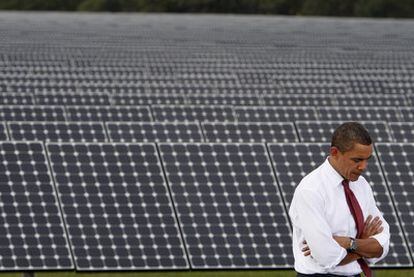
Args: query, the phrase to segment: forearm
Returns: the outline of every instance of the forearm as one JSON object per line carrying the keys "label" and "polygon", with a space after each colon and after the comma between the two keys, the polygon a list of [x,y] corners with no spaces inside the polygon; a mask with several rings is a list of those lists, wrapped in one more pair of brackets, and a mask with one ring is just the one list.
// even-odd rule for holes
{"label": "forearm", "polygon": [[361,258],[361,256],[356,253],[348,253],[345,257],[338,265],[345,265],[357,260]]}
{"label": "forearm", "polygon": [[[356,243],[357,247],[355,251],[355,253],[362,257],[367,258],[381,257],[383,249],[376,239],[372,238],[368,238],[366,239],[356,239]],[[351,241],[349,237],[339,236],[333,236],[333,237],[337,242],[340,246],[346,249],[350,246]]]}
{"label": "forearm", "polygon": [[380,257],[382,255],[383,249],[376,239],[370,238],[366,239],[356,239],[357,247],[355,253],[363,257],[368,258]]}

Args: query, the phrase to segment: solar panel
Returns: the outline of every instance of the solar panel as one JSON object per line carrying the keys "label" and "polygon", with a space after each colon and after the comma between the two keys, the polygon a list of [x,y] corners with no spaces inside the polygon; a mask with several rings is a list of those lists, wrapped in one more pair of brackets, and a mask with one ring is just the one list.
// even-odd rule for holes
{"label": "solar panel", "polygon": [[12,140],[31,141],[39,140],[37,141],[58,142],[103,142],[107,140],[103,123],[99,122],[8,122],[8,127]]}
{"label": "solar panel", "polygon": [[44,150],[41,143],[33,142],[0,142],[0,158],[1,162],[0,181],[0,270],[37,270],[72,269],[73,265],[60,211]]}
{"label": "solar panel", "polygon": [[337,95],[336,98],[338,105],[343,107],[350,106],[366,106],[364,107],[373,106],[386,106],[395,107],[406,106],[407,102],[406,98],[402,95],[382,94],[383,95],[375,94],[346,94],[342,95]]}
{"label": "solar panel", "polygon": [[395,141],[398,142],[414,142],[414,122],[390,122],[388,123],[391,133],[389,133],[393,136]]}
{"label": "solar panel", "polygon": [[0,121],[64,121],[66,120],[65,116],[65,112],[62,106],[33,106],[29,105],[25,106],[3,105],[0,108]]}
{"label": "solar panel", "polygon": [[289,122],[283,122],[273,123],[267,122],[257,123],[253,122],[249,123],[241,122],[239,123],[202,123],[203,132],[208,142],[261,142],[298,142],[298,137],[293,123]]}
{"label": "solar panel", "polygon": [[[401,113],[402,117],[402,119],[401,121],[407,121],[414,122],[414,106],[412,107],[400,107],[399,109]],[[398,121],[400,120],[392,120],[394,121]]]}
{"label": "solar panel", "polygon": [[299,82],[295,81],[293,82],[277,82],[279,86],[281,86],[286,94],[326,94],[330,95],[334,94],[338,95],[343,94],[348,94],[348,89],[346,85],[341,83],[333,83],[311,82]]}
{"label": "solar panel", "polygon": [[9,139],[8,138],[7,130],[6,126],[4,122],[0,122],[0,141],[4,141]]}
{"label": "solar panel", "polygon": [[280,94],[278,95],[267,95],[263,96],[263,102],[268,106],[334,106],[338,104],[332,95],[314,94]]}
{"label": "solar panel", "polygon": [[86,92],[78,93],[56,92],[36,92],[35,95],[36,102],[41,105],[110,105],[110,98],[108,93],[98,93]]}
{"label": "solar panel", "polygon": [[241,122],[286,122],[298,120],[314,120],[318,119],[317,114],[315,108],[311,107],[272,107],[268,106],[256,107],[249,107],[239,106],[234,108],[235,112],[237,116],[237,120]]}
{"label": "solar panel", "polygon": [[290,206],[294,191],[296,187],[304,176],[309,173],[323,162],[329,153],[329,144],[319,143],[279,143],[277,144],[268,144],[268,147],[271,159],[276,172],[276,177],[281,188],[285,202]]}
{"label": "solar panel", "polygon": [[282,202],[264,145],[260,144],[160,144],[159,148],[167,179],[171,190],[179,220],[183,233],[192,268],[262,268],[291,267],[293,263],[293,255],[291,251],[291,243],[290,230],[286,212]]}
{"label": "solar panel", "polygon": [[265,84],[261,83],[263,84],[251,84],[245,85],[247,84],[239,85],[221,85],[223,86],[218,85],[217,88],[217,93],[221,95],[221,94],[225,95],[229,94],[234,95],[240,94],[238,95],[270,95],[280,93],[279,89],[275,86],[270,84]]}
{"label": "solar panel", "polygon": [[186,258],[178,227],[156,148],[154,144],[124,144],[92,143],[86,144],[78,143],[72,144],[66,143],[60,144],[48,143],[47,147],[61,203],[63,215],[68,229],[69,240],[71,244],[77,270],[96,270],[181,269],[188,268],[188,262]]}
{"label": "solar panel", "polygon": [[234,95],[228,94],[193,94],[187,96],[187,104],[194,105],[252,105],[256,106],[262,104],[260,97],[258,95],[238,94]]}
{"label": "solar panel", "polygon": [[188,121],[192,122],[196,121],[221,122],[236,121],[233,109],[231,106],[204,106],[200,105],[196,106],[192,105],[157,105],[152,107],[152,109],[155,121],[180,121],[178,122]]}
{"label": "solar panel", "polygon": [[111,141],[118,142],[200,142],[204,141],[201,129],[198,123],[192,122],[133,122],[109,122],[106,124],[108,132]]}
{"label": "solar panel", "polygon": [[400,116],[399,112],[397,108],[389,107],[363,107],[365,108],[357,107],[316,107],[318,112],[320,120],[347,121],[373,121],[400,121]]}
{"label": "solar panel", "polygon": [[66,108],[68,120],[73,121],[152,121],[152,118],[150,108],[146,106],[68,106]]}
{"label": "solar panel", "polygon": [[112,97],[114,105],[176,105],[185,104],[186,100],[183,94],[174,93],[176,94],[168,93],[132,93],[126,94],[114,94]]}
{"label": "solar panel", "polygon": [[[326,158],[329,154],[329,143],[292,143],[290,144],[269,144],[268,146],[271,158],[275,169],[278,182],[282,190],[286,205],[289,206],[293,196],[294,190],[304,176],[323,163]],[[392,202],[376,156],[374,155],[364,175],[371,185],[377,205],[386,220],[390,226],[391,240],[389,253],[385,259],[376,264],[377,267],[394,267],[411,266],[412,264],[408,250],[405,243],[403,234],[398,221],[394,207]]]}
{"label": "solar panel", "polygon": [[[299,134],[300,142],[331,142],[332,135],[336,128],[344,122],[340,121],[297,121],[295,123]],[[363,121],[359,123],[362,123],[369,132],[374,142],[393,142],[394,140],[390,132],[386,122],[380,121]]]}
{"label": "solar panel", "polygon": [[31,105],[35,104],[33,95],[29,93],[8,93],[2,92],[0,95],[0,105]]}
{"label": "solar panel", "polygon": [[412,223],[414,220],[414,209],[412,203],[414,176],[413,168],[414,160],[414,144],[392,143],[382,143],[375,145],[383,169],[393,200],[395,206],[410,249],[412,254],[414,247],[414,226]]}

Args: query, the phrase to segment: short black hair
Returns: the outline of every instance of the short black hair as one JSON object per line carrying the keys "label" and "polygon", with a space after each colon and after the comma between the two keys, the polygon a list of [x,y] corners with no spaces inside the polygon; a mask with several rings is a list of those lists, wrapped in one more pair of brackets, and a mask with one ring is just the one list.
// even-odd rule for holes
{"label": "short black hair", "polygon": [[347,122],[342,124],[334,131],[331,142],[331,147],[335,147],[343,153],[352,149],[355,143],[358,143],[364,145],[372,145],[372,140],[370,135],[363,125],[357,122]]}

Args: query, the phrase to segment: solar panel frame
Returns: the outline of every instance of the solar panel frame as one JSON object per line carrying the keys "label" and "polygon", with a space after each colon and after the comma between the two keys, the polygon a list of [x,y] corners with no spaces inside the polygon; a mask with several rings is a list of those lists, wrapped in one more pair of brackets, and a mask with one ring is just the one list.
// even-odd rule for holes
{"label": "solar panel frame", "polygon": [[7,129],[6,122],[0,122],[0,141],[8,141],[9,139],[9,135]]}
{"label": "solar panel frame", "polygon": [[[10,244],[8,248],[4,247],[5,240],[0,238],[2,249],[0,270],[19,271],[69,270],[75,269],[63,219],[61,215],[60,206],[43,143],[31,141],[23,142],[11,141],[9,142],[0,142],[0,153],[5,169],[1,174],[1,184],[0,195],[2,200],[0,205],[1,237],[5,235]],[[28,261],[29,257],[42,260],[52,257],[53,265],[43,264],[39,266],[39,261],[35,262],[33,267]],[[21,259],[23,254],[24,266],[10,266],[4,265],[12,260]],[[35,241],[37,248],[32,245]],[[14,215],[18,218],[13,219]],[[13,231],[8,232],[9,228]]]}
{"label": "solar panel frame", "polygon": [[[287,216],[270,163],[268,155],[264,144],[208,143],[159,143],[158,147],[179,220],[191,265],[192,269],[257,268],[291,268],[293,264],[293,255],[291,247],[290,227]],[[259,176],[265,180],[270,178],[269,184],[265,181],[259,184],[255,181],[246,183],[241,180],[247,180],[251,177],[245,169],[239,177],[223,167],[244,166],[249,167],[254,166],[260,167],[261,171],[252,180]],[[242,152],[232,152],[231,147],[250,148],[260,148],[261,152],[246,159],[246,164],[234,156],[235,164],[226,162],[221,156],[226,156],[230,159],[231,155],[242,155]],[[242,245],[246,234],[238,235],[229,229],[236,228],[249,233],[248,237],[253,241],[258,231],[249,231],[250,227],[259,228],[261,233],[257,246]],[[265,246],[279,253],[277,257],[272,253],[263,254],[263,250],[252,250],[258,248],[266,240],[271,240]],[[262,209],[270,209],[269,216],[261,224],[255,221],[258,216],[267,217],[267,212],[257,213]],[[203,168],[211,168],[198,176],[191,168],[197,168],[203,172]],[[242,219],[238,216],[241,210],[245,211],[241,215],[244,219],[252,222],[236,223]],[[252,209],[257,212],[252,217],[247,218]],[[250,199],[239,203],[243,196]],[[257,194],[254,190],[255,185],[261,192]],[[249,197],[266,198],[258,201]],[[278,258],[282,259],[280,263],[271,261]],[[192,153],[186,153],[187,147],[192,149]],[[251,160],[252,157],[258,157],[256,163]],[[270,264],[260,264],[259,259]],[[227,197],[236,201],[233,205]],[[218,182],[218,176],[222,176],[223,180]],[[235,241],[240,241],[235,245],[231,246]],[[249,170],[254,174],[257,170]],[[215,194],[220,198],[214,199]],[[229,155],[224,148],[228,148]],[[249,260],[250,255],[255,258]],[[220,151],[211,151],[215,148]],[[279,227],[283,229],[274,230]],[[210,170],[215,167],[214,171]]]}
{"label": "solar panel frame", "polygon": [[[232,123],[228,122],[227,123],[215,122],[203,122],[201,125],[206,141],[212,143],[216,142],[231,143],[255,143],[278,142],[286,142],[292,141],[300,142],[294,124],[291,122],[279,122],[275,123],[271,122],[236,122]],[[283,138],[277,138],[279,132],[282,133]],[[244,135],[247,139],[243,138]]]}
{"label": "solar panel frame", "polygon": [[[25,141],[61,142],[108,142],[108,138],[104,124],[101,122],[84,122],[76,121],[78,122],[64,121],[45,122],[35,121],[27,121],[21,122],[11,121],[6,124],[12,140]],[[29,138],[25,135],[29,134]],[[67,139],[64,138],[66,135]]]}
{"label": "solar panel frame", "polygon": [[[185,142],[203,142],[204,138],[201,127],[198,122],[106,122],[106,126],[109,139],[113,142]],[[123,132],[129,134],[130,139],[124,137],[118,132],[123,129],[127,129]],[[184,133],[179,130],[180,127],[184,128],[186,132]],[[174,132],[170,132],[169,129],[175,129]],[[161,129],[162,134],[159,133]],[[166,136],[163,138],[160,136]]]}
{"label": "solar panel frame", "polygon": [[[100,271],[159,270],[172,270],[189,269],[189,264],[181,234],[158,152],[154,143],[46,143],[46,148],[50,161],[51,167],[62,209],[63,218],[68,229],[68,237],[72,250],[77,271]],[[140,156],[146,161],[137,163],[133,161],[130,166],[147,167],[154,163],[158,170],[161,183],[149,182],[145,192],[141,191],[131,194],[122,190],[130,188],[138,189],[137,185],[144,179],[150,179],[152,174],[140,176],[128,170],[126,175],[122,175],[122,170],[107,171],[102,179],[94,179],[100,176],[91,173],[90,169],[102,165],[82,159],[85,155],[96,161],[100,160],[105,155],[103,166],[112,164],[120,169],[127,156],[138,156],[139,151],[128,151],[128,155],[113,155],[119,159],[116,163],[109,154],[94,157],[92,152],[88,153],[92,147],[126,148],[130,150],[134,148],[152,148],[153,157]],[[151,254],[160,261],[165,262],[165,258],[172,260],[177,253],[174,245],[167,246],[165,241],[167,237],[173,237],[179,244],[180,254],[178,258],[186,264],[182,266],[172,266],[164,267],[151,264],[151,260],[145,266],[146,254]],[[114,251],[117,250],[134,266],[106,266],[100,262],[105,259],[121,259]],[[156,196],[161,197],[168,202],[168,215],[161,202],[154,205],[159,212],[152,217],[146,209],[152,209],[150,204]],[[175,232],[172,236],[166,233],[162,235],[153,234],[143,226],[144,220],[147,225],[146,228],[168,228],[171,221]],[[81,213],[83,209],[87,209],[91,212],[95,209],[104,211],[102,217],[95,217]],[[64,166],[83,173],[78,176],[70,176]],[[165,252],[163,247],[168,248],[169,255],[154,254],[153,250],[159,248]],[[111,173],[117,174],[125,180],[121,183],[113,182]],[[70,157],[66,163],[62,163],[66,149]],[[118,240],[123,240],[126,250],[121,247],[117,247]],[[84,227],[83,222],[91,225],[83,232],[78,224]],[[93,244],[100,239],[104,243],[97,246],[94,251]],[[92,191],[88,193],[88,186],[97,185]],[[95,229],[96,235],[87,233],[91,228]],[[121,214],[121,209],[127,209],[130,214]],[[148,240],[153,240],[151,248],[147,247]],[[131,197],[139,197],[141,201],[132,201]],[[136,248],[129,246],[137,243],[142,243]],[[99,201],[99,205],[95,205],[89,200]],[[83,255],[90,251],[90,259]],[[142,179],[140,181],[134,181],[129,177]],[[157,219],[166,220],[157,225]],[[99,188],[97,193],[91,193],[95,188]],[[97,262],[98,266],[91,265],[92,261]],[[85,179],[89,173],[92,178]],[[131,200],[125,202],[124,196]],[[100,255],[96,255],[98,250],[102,251]],[[130,253],[125,257],[125,251]],[[131,222],[134,229],[130,229]],[[77,182],[80,178],[84,181]],[[148,189],[153,192],[148,194]],[[124,226],[128,231],[123,230]],[[115,208],[117,213],[113,213]],[[134,265],[134,261],[139,264]],[[122,189],[118,185],[122,185]],[[71,204],[75,199],[75,203]]]}
{"label": "solar panel frame", "polygon": [[[414,161],[413,155],[414,151],[414,145],[411,143],[379,143],[375,145],[375,150],[378,156],[385,179],[387,183],[394,206],[409,249],[410,249],[412,262],[414,261],[413,253],[414,247],[414,234],[412,226],[413,210],[409,197],[412,193],[413,174],[411,161]],[[405,161],[397,162],[395,152],[403,155],[401,155]],[[405,149],[412,150],[410,151],[405,151]]]}
{"label": "solar panel frame", "polygon": [[414,106],[410,107],[399,107],[399,110],[401,114],[401,119],[403,120],[393,120],[395,121],[412,122],[414,122]]}

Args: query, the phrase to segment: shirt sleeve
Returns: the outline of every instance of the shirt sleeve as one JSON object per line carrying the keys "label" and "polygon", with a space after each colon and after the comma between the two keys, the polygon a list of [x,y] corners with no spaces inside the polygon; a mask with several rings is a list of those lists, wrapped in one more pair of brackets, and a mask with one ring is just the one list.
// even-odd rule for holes
{"label": "shirt sleeve", "polygon": [[383,249],[382,255],[380,257],[376,258],[372,258],[366,259],[370,264],[374,264],[381,260],[388,254],[389,250],[390,236],[389,225],[384,218],[382,214],[377,207],[376,204],[371,188],[370,186],[369,189],[369,214],[373,216],[374,217],[379,216],[382,222],[383,231],[382,232],[370,237],[376,239]]}
{"label": "shirt sleeve", "polygon": [[336,267],[343,259],[347,254],[346,250],[339,245],[333,238],[331,229],[324,216],[324,202],[321,196],[316,193],[317,192],[302,189],[295,192],[295,222],[301,230],[310,249],[312,258],[322,267],[326,269],[330,269]]}

